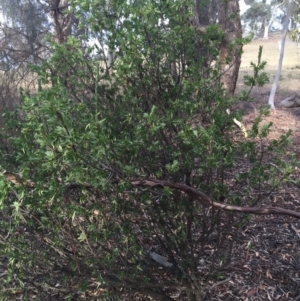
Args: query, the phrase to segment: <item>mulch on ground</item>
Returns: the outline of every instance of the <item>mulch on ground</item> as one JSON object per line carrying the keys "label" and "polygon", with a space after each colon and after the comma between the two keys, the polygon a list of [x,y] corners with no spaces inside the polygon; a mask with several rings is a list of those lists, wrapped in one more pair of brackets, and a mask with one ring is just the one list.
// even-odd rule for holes
{"label": "mulch on ground", "polygon": [[[227,267],[225,280],[215,284],[205,300],[224,300],[228,301],[247,300],[300,300],[300,220],[286,216],[265,215],[267,216],[252,216],[250,222],[241,232],[233,252],[232,263]],[[268,139],[273,140],[278,138],[290,129],[292,130],[292,143],[289,147],[289,152],[295,153],[298,159],[300,155],[300,108],[287,109],[279,107],[279,101],[276,102],[277,107],[275,111],[271,111],[270,115],[263,118],[263,125],[272,122],[273,126]],[[292,210],[300,212],[300,187],[291,184],[269,198],[269,205]],[[269,92],[266,88],[254,90],[252,94],[255,101],[238,105],[246,111],[243,123],[249,129],[258,112],[259,106],[268,104]],[[286,91],[279,95],[279,99],[290,96],[292,92]]]}

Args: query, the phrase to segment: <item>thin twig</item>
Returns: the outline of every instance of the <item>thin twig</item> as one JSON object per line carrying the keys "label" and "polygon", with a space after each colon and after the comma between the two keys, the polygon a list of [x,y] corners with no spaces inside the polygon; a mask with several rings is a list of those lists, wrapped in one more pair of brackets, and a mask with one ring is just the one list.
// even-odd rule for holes
{"label": "thin twig", "polygon": [[231,276],[226,279],[217,283],[216,283],[209,288],[209,290],[211,290],[218,286],[228,282],[230,281],[232,277]]}
{"label": "thin twig", "polygon": [[291,223],[291,227],[294,232],[295,232],[298,237],[299,239],[300,237],[300,235],[296,227],[292,224]]}

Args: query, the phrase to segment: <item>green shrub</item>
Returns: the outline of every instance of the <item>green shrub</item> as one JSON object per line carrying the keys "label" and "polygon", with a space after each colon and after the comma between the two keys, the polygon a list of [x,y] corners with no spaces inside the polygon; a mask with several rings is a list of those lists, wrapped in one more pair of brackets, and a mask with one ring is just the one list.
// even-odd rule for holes
{"label": "green shrub", "polygon": [[[109,67],[102,52],[83,51],[75,38],[70,38],[65,45],[53,45],[53,54],[50,60],[35,68],[40,77],[40,90],[36,95],[22,94],[22,106],[7,123],[7,131],[15,130],[10,142],[9,156],[2,150],[8,159],[1,162],[3,168],[20,173],[23,182],[15,185],[8,181],[4,173],[0,180],[2,217],[1,222],[1,256],[9,268],[0,285],[3,299],[19,293],[29,300],[34,297],[44,300],[53,295],[62,300],[80,300],[88,296],[121,295],[127,298],[131,295],[172,300],[172,296],[178,294],[184,299],[201,300],[210,279],[221,279],[224,267],[229,263],[237,234],[245,216],[202,206],[196,197],[159,185],[147,188],[131,185],[134,180],[156,179],[182,183],[200,190],[215,200],[234,205],[258,203],[268,192],[277,190],[283,177],[279,170],[270,164],[271,158],[280,169],[284,165],[279,156],[288,142],[287,136],[267,147],[257,148],[256,138],[266,139],[270,127],[260,128],[259,122],[265,111],[261,112],[246,140],[231,119],[242,114],[229,115],[225,112],[235,104],[239,98],[227,96],[220,82],[221,71],[217,62],[213,67],[207,62],[218,61],[217,46],[225,35],[215,26],[203,33],[191,24],[192,12],[188,9],[189,1],[165,1],[161,3],[143,0],[135,5],[113,2],[109,11],[96,9],[98,1],[85,1],[95,6],[91,11],[91,23],[97,31],[103,28],[107,31],[107,42],[118,56]],[[155,255],[163,256],[165,266],[152,259]],[[253,80],[247,79],[250,86],[257,81],[258,71]]]}

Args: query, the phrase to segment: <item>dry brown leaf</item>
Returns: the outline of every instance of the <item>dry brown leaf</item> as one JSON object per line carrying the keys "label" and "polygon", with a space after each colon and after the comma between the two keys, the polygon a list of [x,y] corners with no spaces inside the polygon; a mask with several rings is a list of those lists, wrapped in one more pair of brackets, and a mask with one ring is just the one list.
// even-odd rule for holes
{"label": "dry brown leaf", "polygon": [[247,292],[247,296],[250,297],[254,296],[257,292],[257,287],[255,287],[251,289]]}
{"label": "dry brown leaf", "polygon": [[272,274],[271,276],[270,270],[267,270],[266,275],[267,278],[273,279]]}
{"label": "dry brown leaf", "polygon": [[3,171],[3,174],[7,180],[17,186],[26,185],[24,186],[33,187],[35,186],[35,183],[30,180],[23,180],[19,174],[11,172],[5,171]]}
{"label": "dry brown leaf", "polygon": [[3,174],[7,180],[14,184],[18,186],[22,185],[23,183],[21,179],[20,175],[18,175],[18,174],[6,171],[3,171]]}

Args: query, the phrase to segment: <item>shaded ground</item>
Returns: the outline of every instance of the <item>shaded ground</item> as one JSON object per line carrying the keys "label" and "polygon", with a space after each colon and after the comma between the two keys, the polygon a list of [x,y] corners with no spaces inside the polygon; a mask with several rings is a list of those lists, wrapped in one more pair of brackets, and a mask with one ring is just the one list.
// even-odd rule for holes
{"label": "shaded ground", "polygon": [[[300,220],[288,217],[271,215],[269,216],[252,216],[250,224],[242,231],[240,239],[235,248],[232,265],[228,268],[224,283],[213,287],[214,292],[205,300],[291,300],[296,301],[300,299]],[[277,138],[291,129],[293,140],[290,150],[296,154],[297,159],[300,155],[300,108],[292,109],[284,109],[279,107],[280,101],[298,92],[300,88],[300,50],[295,43],[288,41],[283,64],[283,70],[275,100],[276,111],[271,112],[270,116],[265,118],[264,122],[272,122],[274,125],[269,139]],[[243,75],[251,71],[250,66],[251,61],[256,62],[259,46],[263,44],[263,59],[268,62],[266,71],[270,76],[270,83],[263,87],[252,90],[253,104],[247,103],[242,105],[246,111],[246,115],[243,121],[246,127],[250,127],[260,105],[267,105],[271,87],[276,72],[279,56],[278,41],[281,35],[274,35],[268,40],[259,39],[244,47],[244,52],[238,85],[238,92],[243,88],[242,81]],[[269,198],[269,205],[300,211],[300,188],[294,185]]]}

